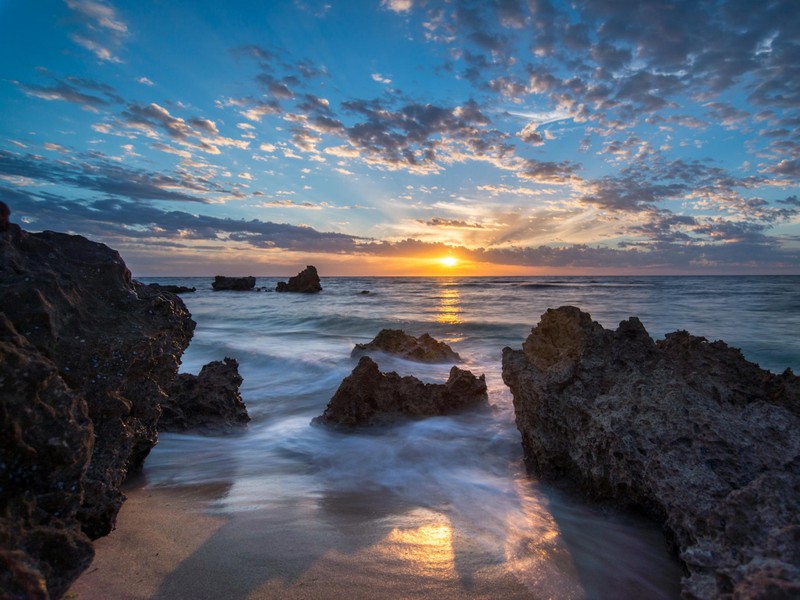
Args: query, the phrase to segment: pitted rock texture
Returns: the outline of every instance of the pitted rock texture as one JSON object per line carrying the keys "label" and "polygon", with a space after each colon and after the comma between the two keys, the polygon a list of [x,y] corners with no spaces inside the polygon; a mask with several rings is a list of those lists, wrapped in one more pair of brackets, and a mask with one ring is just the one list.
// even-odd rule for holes
{"label": "pitted rock texture", "polygon": [[403,358],[416,361],[433,363],[442,362],[460,362],[461,358],[448,344],[438,341],[425,332],[418,338],[407,334],[402,330],[382,329],[372,341],[366,344],[356,344],[352,352],[352,356],[359,356],[372,352],[382,352],[397,355]]}
{"label": "pitted rock texture", "polygon": [[316,268],[309,264],[306,268],[295,276],[289,278],[288,282],[278,282],[276,286],[276,292],[315,293],[322,291],[321,282]]}
{"label": "pitted rock texture", "polygon": [[246,424],[250,419],[239,391],[242,379],[238,371],[238,362],[230,357],[222,361],[214,361],[202,367],[199,375],[179,374],[169,389],[169,397],[162,402],[162,414],[158,424],[159,431],[181,432],[191,429],[200,429],[211,430]]}
{"label": "pitted rock texture", "polygon": [[503,349],[503,378],[513,393],[516,418],[528,467],[544,479],[568,481],[593,497],[643,509],[662,523],[688,573],[682,583],[685,598],[800,598],[800,380],[788,370],[777,376],[745,360],[739,350],[679,331],[655,343],[635,316],[622,322],[616,331],[607,330],[574,306],[547,310],[520,350]]}
{"label": "pitted rock texture", "polygon": [[488,405],[487,389],[484,375],[476,377],[469,371],[453,366],[445,384],[425,383],[412,376],[402,377],[395,372],[383,373],[371,358],[364,356],[349,376],[344,379],[328,404],[323,414],[315,419],[315,423],[347,427],[391,424],[402,418],[418,418],[446,414],[470,407]]}
{"label": "pitted rock texture", "polygon": [[161,402],[176,375],[181,355],[191,339],[195,325],[180,298],[134,282],[118,252],[82,237],[51,232],[29,233],[12,224],[0,237],[0,300],[2,351],[2,459],[0,463],[0,489],[2,493],[0,519],[0,556],[3,562],[3,584],[42,589],[45,596],[25,592],[32,597],[59,597],[91,559],[90,540],[110,532],[124,497],[119,488],[129,472],[139,468],[155,442]]}

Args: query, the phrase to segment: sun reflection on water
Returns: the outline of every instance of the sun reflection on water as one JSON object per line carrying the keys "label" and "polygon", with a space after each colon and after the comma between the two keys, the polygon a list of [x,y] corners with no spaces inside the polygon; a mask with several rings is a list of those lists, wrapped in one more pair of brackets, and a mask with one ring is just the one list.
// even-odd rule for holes
{"label": "sun reflection on water", "polygon": [[461,314],[460,298],[458,289],[454,286],[448,286],[440,289],[438,296],[439,303],[436,318],[437,322],[445,324],[458,324],[462,323]]}

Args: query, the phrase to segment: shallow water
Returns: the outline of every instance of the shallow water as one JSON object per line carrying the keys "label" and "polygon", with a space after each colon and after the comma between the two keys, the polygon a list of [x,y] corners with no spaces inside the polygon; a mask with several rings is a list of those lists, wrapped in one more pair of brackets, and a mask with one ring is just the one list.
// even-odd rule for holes
{"label": "shallow water", "polygon": [[[545,310],[570,303],[583,309],[608,328],[635,314],[655,339],[679,328],[741,348],[746,357],[773,371],[800,367],[800,277],[534,278],[323,278],[323,293],[310,295],[264,292],[212,292],[209,278],[143,280],[197,286],[197,293],[182,296],[198,325],[192,342],[184,357],[182,370],[195,373],[207,362],[229,356],[237,358],[244,381],[241,392],[253,420],[242,434],[213,437],[165,433],[147,460],[144,473],[149,487],[219,486],[220,491],[206,509],[231,519],[227,535],[246,537],[245,531],[262,536],[261,553],[278,530],[285,541],[295,532],[319,532],[319,557],[331,549],[358,558],[363,572],[382,572],[391,577],[410,577],[412,589],[424,596],[424,581],[455,577],[465,589],[491,568],[511,575],[534,597],[583,598],[677,598],[680,572],[657,526],[581,504],[526,476],[509,392],[501,380],[502,347],[519,347]],[[486,374],[491,410],[427,419],[385,430],[346,434],[310,425],[357,362],[349,356],[354,343],[369,341],[384,327],[401,328],[414,336],[427,332],[459,352],[467,369]],[[379,367],[430,381],[445,381],[450,365],[423,365],[380,355]],[[311,565],[296,561],[286,578],[297,577]],[[276,278],[259,278],[256,285],[274,289]],[[277,546],[274,569],[285,570]],[[248,552],[242,549],[240,565],[248,564]]]}

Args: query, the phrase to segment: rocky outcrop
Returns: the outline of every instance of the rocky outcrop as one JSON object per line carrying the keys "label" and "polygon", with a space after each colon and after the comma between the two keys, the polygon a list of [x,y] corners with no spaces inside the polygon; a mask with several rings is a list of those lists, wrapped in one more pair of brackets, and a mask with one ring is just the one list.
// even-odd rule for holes
{"label": "rocky outcrop", "polygon": [[277,292],[288,292],[311,293],[316,293],[322,291],[322,288],[319,276],[315,267],[310,265],[296,276],[289,278],[288,282],[278,282],[276,289]]}
{"label": "rocky outcrop", "polygon": [[471,372],[453,367],[445,384],[429,384],[411,376],[402,377],[395,372],[382,373],[371,358],[364,356],[349,376],[344,379],[321,416],[314,419],[315,423],[349,427],[357,426],[390,424],[402,418],[418,418],[446,414],[469,407],[488,404],[485,376],[475,377]]}
{"label": "rocky outcrop", "polygon": [[372,352],[381,352],[398,355],[403,358],[420,362],[434,363],[443,362],[460,362],[461,358],[450,346],[443,342],[438,341],[425,332],[418,338],[407,334],[402,330],[382,329],[372,341],[366,344],[356,344],[351,354],[353,356],[358,356]]}
{"label": "rocky outcrop", "polygon": [[149,283],[148,286],[158,291],[164,291],[175,294],[189,293],[197,291],[195,287],[191,287],[176,285],[167,284]]}
{"label": "rocky outcrop", "polygon": [[191,429],[217,429],[246,424],[250,419],[239,392],[242,379],[238,371],[238,361],[226,357],[223,361],[214,361],[204,366],[198,375],[186,374],[179,374],[171,386],[169,392],[169,397],[162,402],[162,414],[158,424],[159,431],[181,432]]}
{"label": "rocky outcrop", "polygon": [[688,573],[682,584],[686,598],[787,598],[800,596],[800,380],[789,371],[776,376],[745,360],[739,350],[678,331],[655,343],[635,316],[621,323],[616,331],[607,330],[575,307],[547,310],[520,350],[503,349],[503,379],[511,389],[526,460],[533,472],[545,478],[571,482],[590,495],[643,509],[662,523]]}
{"label": "rocky outcrop", "polygon": [[156,441],[160,404],[177,373],[181,354],[189,343],[195,325],[180,298],[131,281],[131,275],[117,252],[81,237],[51,232],[29,233],[14,225],[0,235],[0,356],[3,400],[0,404],[0,504],[0,579],[3,589],[22,590],[20,597],[59,597],[92,558],[90,540],[110,532],[124,497],[119,488],[129,472],[138,469]]}
{"label": "rocky outcrop", "polygon": [[252,290],[255,286],[256,279],[252,276],[240,277],[215,276],[212,287],[215,291],[243,291]]}

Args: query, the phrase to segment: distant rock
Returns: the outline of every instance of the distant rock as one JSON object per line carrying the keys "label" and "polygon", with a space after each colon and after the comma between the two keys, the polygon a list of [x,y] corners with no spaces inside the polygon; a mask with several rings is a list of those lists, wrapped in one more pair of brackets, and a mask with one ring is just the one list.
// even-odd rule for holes
{"label": "distant rock", "polygon": [[348,427],[390,424],[402,418],[418,418],[445,414],[469,407],[489,404],[484,374],[477,378],[470,372],[454,366],[451,370],[447,382],[443,384],[429,384],[411,376],[402,377],[395,372],[382,373],[371,358],[364,356],[349,376],[344,379],[321,416],[314,419],[314,423]]}
{"label": "distant rock", "polygon": [[254,289],[256,279],[252,276],[240,277],[215,276],[212,287],[215,291],[245,291]]}
{"label": "distant rock", "polygon": [[189,287],[177,285],[166,285],[155,283],[154,282],[146,285],[153,288],[159,291],[164,291],[176,294],[191,293],[196,291],[196,287]]}
{"label": "distant rock", "polygon": [[169,397],[162,402],[162,415],[158,423],[159,431],[181,432],[190,429],[214,429],[247,424],[250,419],[239,392],[242,379],[238,371],[238,361],[226,357],[223,361],[214,361],[204,366],[198,375],[186,374],[179,374],[170,388]]}
{"label": "distant rock", "polygon": [[278,282],[276,289],[277,292],[288,292],[311,293],[316,293],[322,291],[322,288],[319,276],[315,267],[310,265],[296,276],[289,278],[288,282]]}
{"label": "distant rock", "polygon": [[403,358],[420,362],[432,363],[445,362],[461,362],[459,354],[452,350],[448,344],[438,341],[425,332],[419,338],[406,334],[403,330],[391,329],[382,329],[372,341],[366,344],[356,344],[351,354],[353,357],[376,351],[397,355]]}
{"label": "distant rock", "polygon": [[635,316],[621,323],[616,331],[607,330],[575,307],[548,310],[519,350],[503,349],[503,379],[512,391],[526,462],[535,474],[551,480],[568,481],[592,497],[638,507],[662,523],[687,572],[682,584],[685,598],[800,598],[800,380],[788,370],[781,375],[772,374],[745,360],[739,350],[680,331],[654,343]]}
{"label": "distant rock", "polygon": [[0,236],[0,391],[0,588],[15,597],[35,598],[60,597],[93,557],[89,540],[109,533],[125,496],[119,489],[129,472],[139,469],[156,440],[160,404],[177,373],[181,355],[191,339],[195,324],[179,297],[134,282],[119,254],[106,246],[81,237],[51,232],[29,233],[12,224]]}

